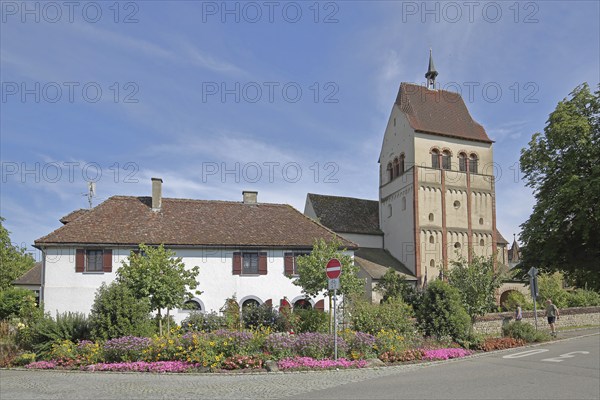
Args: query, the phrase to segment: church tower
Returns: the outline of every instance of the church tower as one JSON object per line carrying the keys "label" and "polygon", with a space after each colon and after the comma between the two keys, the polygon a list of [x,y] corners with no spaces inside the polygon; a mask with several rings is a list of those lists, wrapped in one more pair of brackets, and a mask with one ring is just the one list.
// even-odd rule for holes
{"label": "church tower", "polygon": [[497,241],[492,140],[488,136],[484,128],[472,118],[460,94],[435,88],[435,80],[438,74],[430,51],[426,86],[407,83],[401,84],[388,121],[379,158],[379,222],[384,236],[383,245],[391,254],[407,266],[416,277],[419,285],[443,276],[448,270],[451,261],[461,256],[469,260],[473,254],[489,256],[496,253]]}

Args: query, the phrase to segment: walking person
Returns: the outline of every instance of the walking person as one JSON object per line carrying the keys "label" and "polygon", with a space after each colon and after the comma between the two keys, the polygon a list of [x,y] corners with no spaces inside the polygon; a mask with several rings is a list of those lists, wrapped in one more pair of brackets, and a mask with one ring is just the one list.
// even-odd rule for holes
{"label": "walking person", "polygon": [[515,320],[517,321],[521,321],[522,319],[522,310],[520,304],[518,304],[516,305],[515,316]]}
{"label": "walking person", "polygon": [[551,331],[551,335],[555,337],[556,337],[556,332],[555,323],[558,318],[559,318],[560,314],[558,308],[552,303],[551,299],[547,299],[546,302],[546,315]]}

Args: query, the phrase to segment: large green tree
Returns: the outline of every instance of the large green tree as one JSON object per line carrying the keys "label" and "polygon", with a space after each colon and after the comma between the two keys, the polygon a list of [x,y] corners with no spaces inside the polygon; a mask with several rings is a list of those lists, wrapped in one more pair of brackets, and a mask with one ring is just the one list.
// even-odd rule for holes
{"label": "large green tree", "polygon": [[35,265],[35,261],[31,255],[26,253],[26,249],[12,244],[10,240],[10,232],[6,230],[2,223],[5,219],[0,217],[0,274],[0,290],[4,290],[11,287],[13,281],[21,276]]}
{"label": "large green tree", "polygon": [[536,203],[529,219],[522,226],[521,239],[523,243],[522,256],[522,269],[534,266],[547,272],[562,271],[579,286],[587,285],[600,290],[600,96],[600,89],[593,94],[587,84],[582,84],[563,100],[550,115],[543,133],[535,133],[526,149],[522,149],[520,161],[526,184],[533,189]]}
{"label": "large green tree", "polygon": [[132,252],[128,258],[117,271],[117,281],[124,284],[132,291],[136,298],[148,298],[152,311],[156,310],[159,317],[159,329],[162,336],[162,309],[169,310],[176,307],[181,307],[186,300],[190,298],[190,291],[196,289],[198,285],[197,278],[200,268],[196,266],[190,269],[186,269],[185,265],[180,257],[175,257],[175,252],[164,248],[162,244],[157,247],[140,244],[138,252]]}
{"label": "large green tree", "polygon": [[478,256],[473,256],[470,262],[461,257],[457,260],[451,262],[452,267],[449,273],[449,283],[459,290],[463,305],[468,314],[471,319],[471,323],[475,322],[476,317],[492,311],[496,308],[496,300],[495,295],[496,291],[501,285],[504,274],[498,270],[495,269],[493,256],[488,257]]}

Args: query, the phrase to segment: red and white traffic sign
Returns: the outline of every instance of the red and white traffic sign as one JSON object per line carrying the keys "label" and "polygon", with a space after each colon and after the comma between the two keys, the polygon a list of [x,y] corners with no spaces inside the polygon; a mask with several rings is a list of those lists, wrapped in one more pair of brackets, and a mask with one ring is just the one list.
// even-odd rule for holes
{"label": "red and white traffic sign", "polygon": [[339,278],[339,277],[341,273],[341,267],[342,269],[341,262],[337,259],[334,258],[329,260],[326,267],[326,274],[329,279],[334,279]]}

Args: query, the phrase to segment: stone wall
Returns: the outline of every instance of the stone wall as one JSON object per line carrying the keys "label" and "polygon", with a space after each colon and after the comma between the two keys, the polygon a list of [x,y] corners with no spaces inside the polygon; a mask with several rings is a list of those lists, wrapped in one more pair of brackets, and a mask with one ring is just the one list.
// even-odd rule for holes
{"label": "stone wall", "polygon": [[[557,323],[557,329],[572,326],[600,325],[600,307],[582,307],[580,308],[571,308],[559,309],[560,317]],[[502,313],[491,313],[477,319],[474,325],[474,330],[479,333],[492,334],[497,334],[501,333],[501,329],[504,324],[514,321],[514,312],[504,312]],[[538,327],[545,330],[549,329],[545,315],[545,310],[538,310]],[[523,321],[533,324],[535,323],[534,315],[534,311],[523,311]]]}

